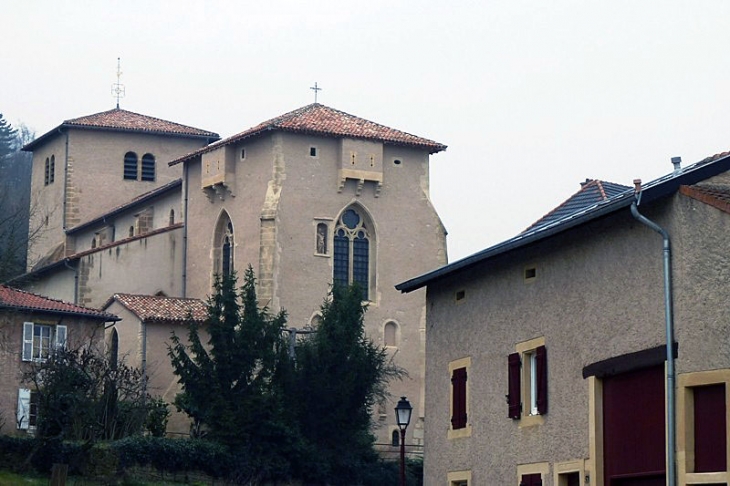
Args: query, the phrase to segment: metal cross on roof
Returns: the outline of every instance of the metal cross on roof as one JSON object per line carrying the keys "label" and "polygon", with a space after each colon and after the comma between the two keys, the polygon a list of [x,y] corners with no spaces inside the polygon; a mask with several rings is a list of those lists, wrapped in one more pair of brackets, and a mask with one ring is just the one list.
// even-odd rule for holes
{"label": "metal cross on roof", "polygon": [[121,73],[122,75],[120,64],[120,58],[118,58],[117,73],[117,83],[112,84],[111,90],[112,96],[115,96],[117,101],[116,106],[118,110],[120,107],[119,102],[120,98],[123,98],[125,94],[125,89],[124,85],[120,83]]}
{"label": "metal cross on roof", "polygon": [[317,82],[315,82],[314,87],[310,87],[310,89],[314,91],[315,97],[315,101],[313,102],[317,103],[317,99],[318,91],[321,91],[322,89],[323,88],[319,88]]}

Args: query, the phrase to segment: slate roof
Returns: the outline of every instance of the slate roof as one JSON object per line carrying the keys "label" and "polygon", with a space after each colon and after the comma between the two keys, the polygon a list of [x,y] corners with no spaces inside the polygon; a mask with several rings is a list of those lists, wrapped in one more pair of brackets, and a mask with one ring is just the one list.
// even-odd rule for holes
{"label": "slate roof", "polygon": [[581,185],[580,190],[529,227],[522,233],[527,232],[561,219],[568,215],[599,202],[606,200],[633,188],[619,184],[593,179],[586,179]]}
{"label": "slate roof", "polygon": [[23,147],[23,151],[31,151],[47,139],[56,134],[63,128],[76,128],[127,132],[138,132],[162,135],[177,136],[187,138],[203,138],[212,141],[220,139],[220,136],[216,133],[153,117],[117,108],[111,110],[67,120],[57,127],[51,130]]}
{"label": "slate roof", "polygon": [[0,285],[0,309],[6,309],[55,314],[72,315],[99,319],[105,322],[121,320],[116,316],[106,312],[69,303],[59,300],[49,298],[17,289],[12,288],[4,285]]}
{"label": "slate roof", "polygon": [[189,322],[191,317],[194,322],[203,323],[207,316],[207,307],[206,303],[198,299],[118,293],[112,296],[103,307],[107,308],[113,301],[117,301],[144,322]]}
{"label": "slate roof", "polygon": [[[638,198],[633,191],[626,191],[590,205],[553,221],[534,228],[479,252],[396,285],[396,289],[405,293],[419,289],[439,280],[450,277],[496,257],[527,246],[612,213],[628,209],[635,202],[645,205],[669,196],[679,191],[683,193],[689,190],[697,196],[704,193],[708,200],[713,199],[717,202],[730,201],[730,193],[715,191],[711,197],[707,193],[712,190],[700,183],[711,177],[730,170],[730,151],[714,155],[643,185]],[[688,190],[683,186],[694,186]]]}
{"label": "slate roof", "polygon": [[257,136],[270,131],[280,131],[334,137],[346,137],[360,139],[380,141],[386,144],[416,147],[425,149],[432,153],[443,151],[447,146],[437,142],[378,124],[323,105],[318,103],[313,103],[261,123],[240,133],[219,141],[199,150],[170,162],[170,166],[183,162],[201,154],[209,152],[219,147]]}

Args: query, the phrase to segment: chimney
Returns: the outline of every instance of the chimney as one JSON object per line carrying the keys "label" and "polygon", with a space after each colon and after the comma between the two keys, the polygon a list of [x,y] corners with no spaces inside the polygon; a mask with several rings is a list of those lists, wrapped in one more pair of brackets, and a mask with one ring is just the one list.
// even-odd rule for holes
{"label": "chimney", "polygon": [[641,193],[641,186],[642,182],[641,179],[635,179],[633,180],[635,193],[638,194],[640,191]]}
{"label": "chimney", "polygon": [[674,167],[674,173],[677,173],[681,171],[681,157],[677,156],[678,157],[673,157],[672,156],[671,161]]}

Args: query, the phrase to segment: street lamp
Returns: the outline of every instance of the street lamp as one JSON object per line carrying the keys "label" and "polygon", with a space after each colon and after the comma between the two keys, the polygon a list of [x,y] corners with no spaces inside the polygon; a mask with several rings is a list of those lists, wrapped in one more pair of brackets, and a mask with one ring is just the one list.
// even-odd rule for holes
{"label": "street lamp", "polygon": [[405,440],[406,430],[410,422],[412,411],[412,406],[404,395],[400,400],[395,408],[396,422],[400,430],[400,485],[405,486]]}

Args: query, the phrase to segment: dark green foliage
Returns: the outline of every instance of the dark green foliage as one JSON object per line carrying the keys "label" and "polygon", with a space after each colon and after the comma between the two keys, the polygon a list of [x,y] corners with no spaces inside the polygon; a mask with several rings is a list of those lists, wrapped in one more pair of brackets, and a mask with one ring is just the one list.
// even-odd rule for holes
{"label": "dark green foliage", "polygon": [[386,396],[386,387],[389,380],[401,377],[404,371],[389,363],[384,349],[378,347],[366,336],[364,328],[364,314],[366,309],[360,298],[361,292],[357,286],[346,287],[335,285],[329,298],[321,305],[322,320],[315,334],[297,346],[296,380],[292,390],[293,398],[291,402],[295,408],[299,425],[306,441],[311,445],[314,455],[301,473],[305,480],[322,484],[341,481],[354,484],[365,480],[364,474],[378,463],[378,458],[373,449],[374,438],[371,433],[371,414],[373,406]]}
{"label": "dark green foliage", "polygon": [[206,325],[209,338],[206,346],[201,341],[197,326],[193,324],[189,328],[187,345],[177,336],[173,335],[169,354],[184,391],[175,400],[176,406],[187,413],[195,422],[195,428],[206,432],[205,437],[227,446],[237,455],[251,458],[250,467],[246,461],[239,461],[240,473],[246,477],[276,478],[288,475],[288,461],[285,456],[292,454],[298,446],[297,434],[288,420],[281,384],[289,367],[286,342],[283,335],[286,318],[284,311],[272,316],[266,308],[258,308],[253,270],[249,267],[246,272],[242,289],[237,292],[235,275],[216,278],[214,295],[209,298]]}
{"label": "dark green foliage", "polygon": [[94,441],[118,438],[139,432],[145,422],[146,410],[142,376],[140,371],[122,364],[112,367],[98,351],[85,347],[81,349],[57,349],[44,362],[36,362],[24,375],[26,383],[32,383],[37,391],[37,423],[36,436],[43,440],[53,439]]}
{"label": "dark green foliage", "polygon": [[194,439],[172,439],[157,437],[146,437],[138,436],[127,438],[114,442],[111,446],[119,460],[119,468],[124,469],[136,466],[151,466],[160,471],[174,473],[182,471],[200,471],[214,477],[225,477],[229,475],[233,466],[236,462],[226,447],[213,441]]}
{"label": "dark green foliage", "polygon": [[153,437],[165,437],[166,429],[170,414],[167,404],[163,398],[156,398],[149,401],[147,405],[147,415],[145,423],[145,428]]}

